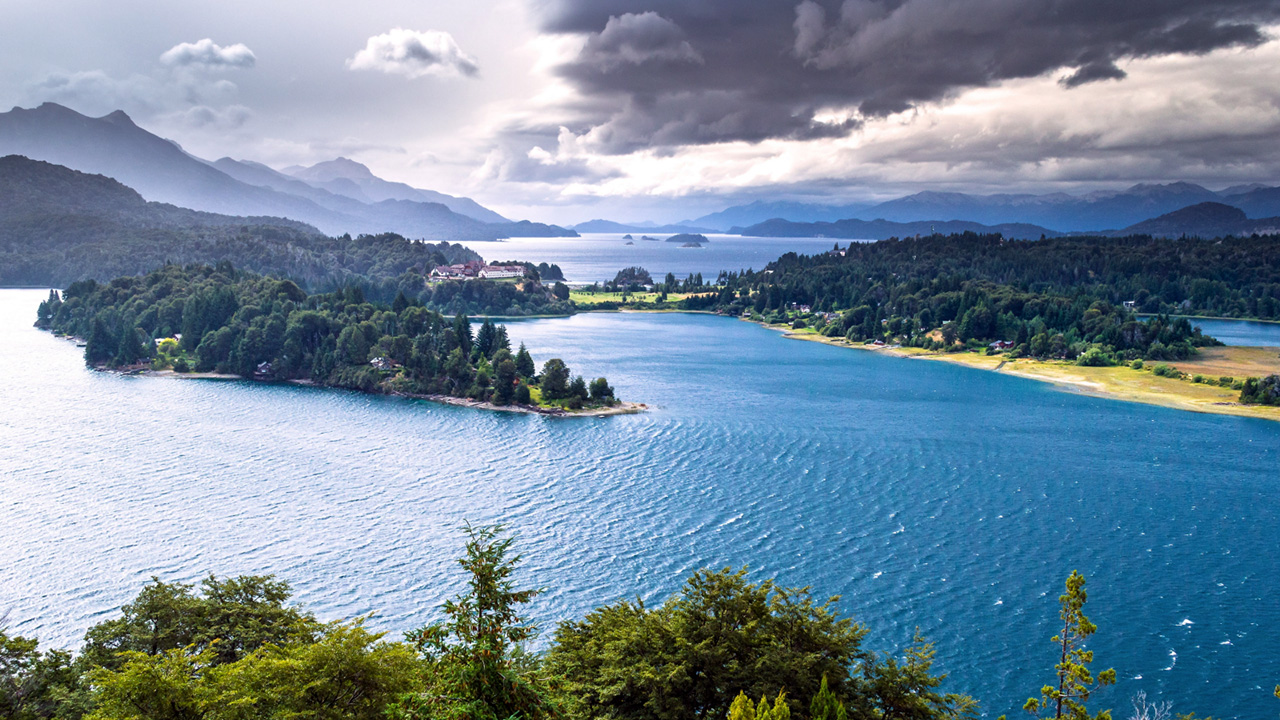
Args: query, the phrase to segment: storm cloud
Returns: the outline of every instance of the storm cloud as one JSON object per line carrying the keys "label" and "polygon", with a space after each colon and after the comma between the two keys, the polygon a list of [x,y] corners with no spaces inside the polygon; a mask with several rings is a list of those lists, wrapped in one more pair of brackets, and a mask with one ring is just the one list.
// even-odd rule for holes
{"label": "storm cloud", "polygon": [[908,110],[923,103],[943,102],[969,89],[992,86],[1010,80],[1058,74],[1062,93],[1095,81],[1124,81],[1126,61],[1170,55],[1201,55],[1224,48],[1257,46],[1268,40],[1263,27],[1280,20],[1280,0],[1056,0],[803,0],[799,3],[764,0],[550,0],[538,6],[543,31],[585,37],[581,52],[556,70],[586,98],[612,98],[612,107],[575,130],[591,138],[602,152],[626,153],[645,146],[811,138],[845,134],[866,120]]}

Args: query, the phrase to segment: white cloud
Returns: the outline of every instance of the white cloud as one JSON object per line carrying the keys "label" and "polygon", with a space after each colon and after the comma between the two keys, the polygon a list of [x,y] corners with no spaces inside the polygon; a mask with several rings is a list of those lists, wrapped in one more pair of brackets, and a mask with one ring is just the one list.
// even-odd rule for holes
{"label": "white cloud", "polygon": [[247,46],[239,43],[225,47],[217,45],[209,37],[194,43],[182,43],[173,47],[160,56],[160,63],[173,67],[235,68],[252,68],[256,62],[256,56]]}
{"label": "white cloud", "polygon": [[402,28],[396,28],[386,33],[369,38],[365,47],[347,61],[347,67],[352,70],[372,70],[390,74],[398,74],[413,78],[431,75],[443,77],[476,76],[480,69],[475,59],[463,52],[450,33],[435,30],[415,31]]}

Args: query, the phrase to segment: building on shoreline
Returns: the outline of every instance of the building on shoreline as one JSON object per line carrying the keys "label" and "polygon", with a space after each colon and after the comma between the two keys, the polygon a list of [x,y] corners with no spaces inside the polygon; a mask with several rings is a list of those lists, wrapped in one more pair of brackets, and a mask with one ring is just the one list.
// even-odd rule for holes
{"label": "building on shoreline", "polygon": [[466,263],[443,266],[436,266],[429,275],[432,280],[460,280],[521,278],[526,275],[526,268],[521,265],[487,265],[479,261],[471,261]]}

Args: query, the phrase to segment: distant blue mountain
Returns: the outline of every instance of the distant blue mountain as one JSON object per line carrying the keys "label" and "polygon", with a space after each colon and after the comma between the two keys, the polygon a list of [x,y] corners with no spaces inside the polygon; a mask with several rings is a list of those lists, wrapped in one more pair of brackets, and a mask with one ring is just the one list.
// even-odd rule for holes
{"label": "distant blue mountain", "polygon": [[1245,236],[1253,234],[1280,234],[1280,217],[1250,219],[1243,210],[1223,203],[1206,202],[1191,206],[1138,223],[1112,233],[1117,236],[1132,235],[1150,235],[1156,237],[1189,237],[1216,238],[1228,236]]}
{"label": "distant blue mountain", "polygon": [[965,221],[928,221],[903,223],[885,220],[868,221],[851,219],[829,222],[800,223],[779,219],[775,219],[744,228],[734,228],[731,232],[746,236],[763,237],[822,237],[844,239],[879,240],[897,237],[938,234],[955,234],[967,232],[984,233],[998,233],[1007,238],[1018,239],[1036,239],[1063,235],[1052,230],[1035,225],[1012,223],[989,225]]}
{"label": "distant blue mountain", "polygon": [[1241,209],[1251,218],[1280,216],[1280,188],[1256,185],[1238,186],[1217,193],[1192,183],[1178,182],[1167,184],[1142,184],[1118,191],[1102,191],[1081,195],[1070,195],[1065,193],[972,195],[964,193],[927,191],[872,205],[825,205],[791,202],[758,202],[733,207],[689,222],[719,228],[748,227],[774,218],[797,222],[832,222],[849,219],[903,222],[935,222],[955,220],[991,225],[1018,223],[1035,225],[1061,232],[1100,232],[1125,227],[1203,202],[1218,202]]}
{"label": "distant blue mountain", "polygon": [[714,233],[720,231],[713,228],[682,224],[659,225],[651,223],[629,224],[621,223],[600,219],[596,219],[572,226],[571,229],[580,233],[659,233],[663,234],[674,233]]}
{"label": "distant blue mountain", "polygon": [[783,201],[757,201],[749,204],[734,206],[722,211],[703,216],[686,222],[687,225],[711,228],[723,231],[733,227],[745,227],[778,218],[800,222],[834,221],[856,217],[860,217],[859,213],[867,209],[871,204],[823,205]]}

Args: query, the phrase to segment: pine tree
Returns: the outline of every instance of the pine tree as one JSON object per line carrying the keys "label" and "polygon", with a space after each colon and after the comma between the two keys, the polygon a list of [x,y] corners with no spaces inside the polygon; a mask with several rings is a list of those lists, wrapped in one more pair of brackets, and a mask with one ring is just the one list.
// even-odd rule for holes
{"label": "pine tree", "polygon": [[522,342],[515,357],[516,369],[520,377],[525,378],[532,378],[536,373],[536,368],[533,359],[523,343]]}
{"label": "pine tree", "polygon": [[1098,629],[1083,613],[1083,607],[1087,599],[1084,576],[1074,570],[1065,583],[1067,592],[1060,597],[1062,629],[1052,640],[1060,649],[1060,660],[1055,666],[1058,682],[1057,686],[1047,685],[1041,689],[1041,698],[1030,698],[1023,708],[1036,717],[1068,718],[1072,720],[1110,720],[1111,715],[1109,710],[1091,716],[1084,704],[1096,688],[1115,684],[1116,670],[1110,669],[1100,672],[1095,680],[1088,666],[1094,659],[1093,651],[1084,649],[1084,641]]}
{"label": "pine tree", "polygon": [[540,720],[555,714],[546,690],[521,662],[524,644],[536,637],[536,626],[523,620],[518,607],[531,601],[541,590],[516,590],[511,578],[521,558],[510,554],[513,538],[503,536],[503,526],[467,527],[466,556],[458,561],[470,577],[465,591],[441,606],[446,619],[406,634],[427,663],[425,678],[427,685],[423,692],[402,697],[399,705],[390,712],[393,717],[453,720]]}
{"label": "pine tree", "polygon": [[818,692],[811,701],[809,709],[809,720],[846,720],[847,716],[846,708],[829,689],[826,675],[824,675]]}

